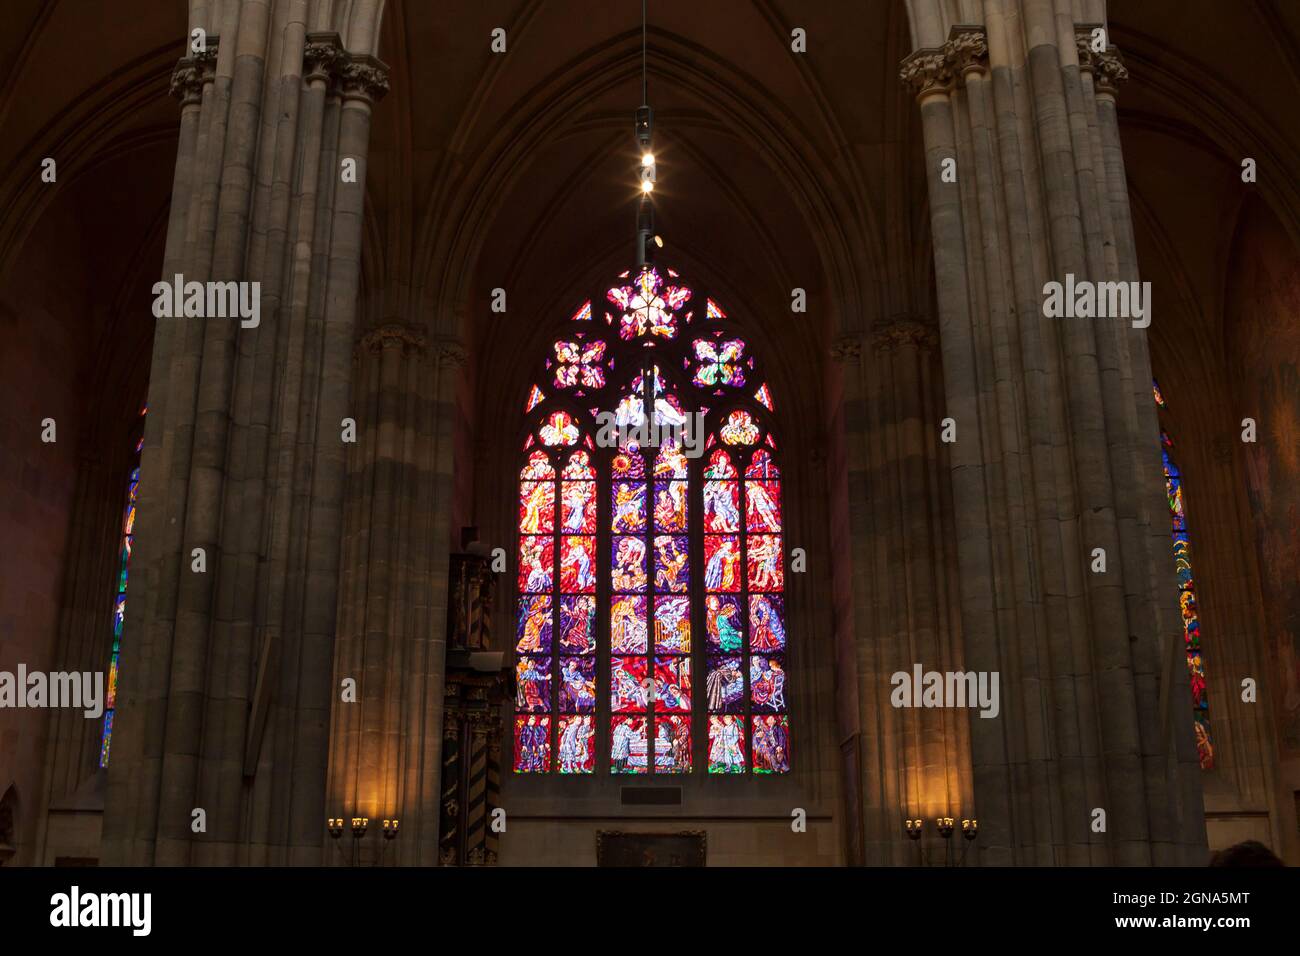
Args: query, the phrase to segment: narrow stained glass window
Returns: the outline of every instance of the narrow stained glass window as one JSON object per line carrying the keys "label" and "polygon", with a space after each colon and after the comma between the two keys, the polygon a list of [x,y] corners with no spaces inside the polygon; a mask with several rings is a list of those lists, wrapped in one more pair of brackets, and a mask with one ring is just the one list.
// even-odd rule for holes
{"label": "narrow stained glass window", "polygon": [[[1214,748],[1210,732],[1207,686],[1202,653],[1201,634],[1192,563],[1190,541],[1185,511],[1182,475],[1174,458],[1174,441],[1163,426],[1160,432],[1167,499],[1171,518],[1171,533],[1185,650],[1190,682],[1195,737],[1200,767],[1207,770],[1214,768]],[[1158,409],[1163,412],[1168,407],[1158,384],[1153,382],[1153,393]]]}
{"label": "narrow stained glass window", "polygon": [[[533,385],[525,402],[530,424],[520,476],[514,770],[519,773],[642,775],[705,773],[785,773],[791,768],[784,588],[784,523],[775,439],[769,430],[773,396],[742,332],[712,298],[697,295],[676,272],[648,267],[624,273],[606,292],[587,298],[573,313],[541,364],[550,395]],[[592,323],[592,302],[605,302],[604,323]]]}
{"label": "narrow stained glass window", "polygon": [[121,658],[122,640],[125,618],[131,557],[135,538],[135,525],[140,473],[140,458],[143,447],[143,422],[148,410],[146,406],[141,409],[136,427],[137,433],[133,447],[133,463],[128,482],[120,528],[117,568],[112,616],[112,631],[107,695],[99,756],[99,767],[107,767],[110,758]]}

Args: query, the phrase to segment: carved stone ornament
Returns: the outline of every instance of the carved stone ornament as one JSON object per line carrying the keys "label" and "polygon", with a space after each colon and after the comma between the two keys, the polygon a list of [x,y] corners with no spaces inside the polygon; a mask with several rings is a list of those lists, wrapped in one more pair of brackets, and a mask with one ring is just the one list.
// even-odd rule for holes
{"label": "carved stone ornament", "polygon": [[329,83],[334,80],[350,59],[343,47],[339,34],[332,32],[314,32],[307,35],[304,51],[302,76],[309,81],[317,80]]}
{"label": "carved stone ornament", "polygon": [[856,361],[862,355],[862,333],[848,333],[834,340],[829,349],[831,357],[836,361],[841,363],[851,361]]}
{"label": "carved stone ornament", "polygon": [[382,98],[389,91],[388,66],[371,55],[351,56],[348,63],[342,69],[339,80],[344,99],[358,99],[373,103]]}
{"label": "carved stone ornament", "polygon": [[987,34],[981,26],[957,25],[951,29],[948,39],[942,47],[917,50],[907,57],[901,65],[900,78],[913,89],[919,98],[932,93],[949,91],[970,71],[986,71],[988,62]]}
{"label": "carved stone ornament", "polygon": [[944,47],[945,56],[955,75],[960,78],[970,71],[986,72],[988,65],[988,49],[987,36],[982,27],[972,26],[954,26]]}
{"label": "carved stone ornament", "polygon": [[438,362],[445,366],[455,368],[464,367],[468,360],[468,353],[465,347],[457,341],[452,339],[437,339],[434,344],[434,349]]}
{"label": "carved stone ornament", "polygon": [[1128,79],[1128,72],[1116,47],[1109,45],[1101,52],[1094,51],[1093,40],[1096,30],[1102,28],[1100,24],[1078,24],[1076,28],[1076,47],[1081,70],[1086,70],[1092,72],[1098,90],[1114,93],[1119,83]]}
{"label": "carved stone ornament", "polygon": [[407,354],[424,354],[428,347],[427,339],[421,331],[410,327],[395,323],[388,323],[365,334],[360,341],[357,351],[376,354],[382,351],[392,349],[400,349]]}
{"label": "carved stone ornament", "polygon": [[873,328],[872,337],[873,345],[877,350],[887,352],[896,350],[900,347],[912,347],[925,351],[931,351],[938,346],[938,332],[933,326],[912,318],[898,318]]}
{"label": "carved stone ornament", "polygon": [[212,81],[215,76],[219,36],[211,35],[206,38],[204,51],[179,60],[170,80],[170,95],[180,100],[182,107],[199,103],[202,97],[203,86]]}

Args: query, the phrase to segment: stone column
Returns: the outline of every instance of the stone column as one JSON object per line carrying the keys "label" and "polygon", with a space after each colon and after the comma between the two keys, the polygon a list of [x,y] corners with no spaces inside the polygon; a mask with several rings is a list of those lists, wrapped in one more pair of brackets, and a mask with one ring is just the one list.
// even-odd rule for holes
{"label": "stone column", "polygon": [[[971,721],[980,856],[985,863],[1199,864],[1204,854],[1204,831],[1174,595],[1161,481],[1145,334],[1126,319],[1054,319],[1043,314],[1044,283],[1137,279],[1118,141],[1113,125],[1113,83],[1122,71],[1112,48],[1080,66],[1076,38],[1042,2],[983,2],[984,24],[952,27],[946,44],[917,50],[903,64],[902,77],[917,93],[925,140],[947,413],[957,421],[958,439],[950,451],[966,666],[1001,673],[1001,718]],[[934,37],[930,0],[910,0],[914,21]],[[1095,830],[1096,810],[1105,810],[1106,831]],[[1105,571],[1093,570],[1098,548],[1105,552]]]}
{"label": "stone column", "polygon": [[[937,331],[933,324],[902,316],[877,325],[870,333],[845,334],[831,351],[841,365],[848,481],[853,607],[850,636],[854,650],[856,686],[848,691],[856,700],[861,760],[859,779],[846,782],[859,792],[847,804],[861,807],[862,861],[868,864],[915,865],[929,860],[944,847],[933,831],[934,817],[970,813],[969,733],[965,711],[893,707],[891,676],[900,671],[911,675],[914,663],[937,671],[962,670],[959,637],[949,595],[952,576],[951,517],[939,440],[942,396],[937,367]],[[930,835],[920,848],[905,837],[904,820],[919,817],[926,820]]]}
{"label": "stone column", "polygon": [[[221,22],[194,23],[208,31],[207,53],[181,61],[172,88],[182,99],[182,131],[163,279],[259,283],[261,319],[255,327],[215,316],[157,320],[133,572],[141,583],[123,642],[122,682],[105,817],[104,862],[138,864],[318,863],[324,838],[324,784],[345,449],[341,420],[348,415],[359,281],[361,223],[370,105],[387,89],[384,66],[367,53],[348,53],[338,34],[306,32],[316,5],[241,1],[220,7]],[[356,160],[355,177],[340,175],[343,157]],[[198,809],[206,816],[206,828],[194,829]]]}
{"label": "stone column", "polygon": [[[390,862],[436,866],[439,859],[440,783],[447,606],[452,419],[455,391],[465,353],[456,343],[429,339],[420,328],[390,321],[365,335],[356,351],[356,398],[353,406],[359,440],[349,460],[338,637],[334,645],[334,709],[329,733],[328,815],[399,819],[403,823]],[[337,690],[348,677],[357,682],[355,703],[339,702]],[[378,850],[368,835],[362,848],[362,862],[377,858]]]}

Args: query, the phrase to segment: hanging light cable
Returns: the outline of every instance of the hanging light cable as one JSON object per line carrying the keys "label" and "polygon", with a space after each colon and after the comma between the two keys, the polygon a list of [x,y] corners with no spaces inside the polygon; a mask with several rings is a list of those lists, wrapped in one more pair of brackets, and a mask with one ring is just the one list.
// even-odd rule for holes
{"label": "hanging light cable", "polygon": [[656,244],[653,209],[650,198],[656,179],[656,164],[652,149],[653,113],[648,101],[647,40],[647,0],[642,0],[642,21],[643,33],[642,56],[642,103],[635,115],[635,133],[641,155],[639,174],[641,194],[637,218],[637,258],[639,266],[644,266],[652,259],[652,245]]}

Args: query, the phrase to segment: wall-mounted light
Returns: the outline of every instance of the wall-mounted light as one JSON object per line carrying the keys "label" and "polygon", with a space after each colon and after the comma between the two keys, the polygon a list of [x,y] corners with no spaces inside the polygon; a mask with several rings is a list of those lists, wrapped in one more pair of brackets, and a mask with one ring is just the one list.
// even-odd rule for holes
{"label": "wall-mounted light", "polygon": [[645,152],[641,158],[641,165],[644,167],[650,167],[655,165],[655,155],[651,152]]}
{"label": "wall-mounted light", "polygon": [[343,833],[345,820],[342,818],[336,818],[330,817],[327,822],[327,829],[331,838],[338,839]]}
{"label": "wall-mounted light", "polygon": [[369,822],[368,818],[360,817],[353,817],[351,820],[351,828],[354,839],[359,839],[363,837],[367,831]]}
{"label": "wall-mounted light", "polygon": [[978,821],[975,819],[963,819],[961,822],[962,836],[968,840],[974,840],[978,834]]}
{"label": "wall-mounted light", "polygon": [[941,836],[945,839],[950,838],[953,832],[955,820],[951,817],[940,817],[936,819],[936,826]]}
{"label": "wall-mounted light", "polygon": [[905,824],[906,832],[909,839],[914,840],[919,840],[922,835],[923,821],[920,819],[906,819]]}
{"label": "wall-mounted light", "polygon": [[398,834],[399,826],[399,819],[384,819],[382,822],[382,832],[384,839],[389,840],[396,838]]}

